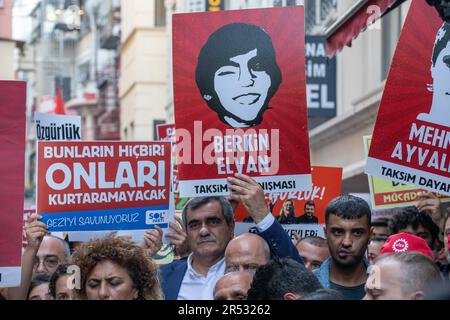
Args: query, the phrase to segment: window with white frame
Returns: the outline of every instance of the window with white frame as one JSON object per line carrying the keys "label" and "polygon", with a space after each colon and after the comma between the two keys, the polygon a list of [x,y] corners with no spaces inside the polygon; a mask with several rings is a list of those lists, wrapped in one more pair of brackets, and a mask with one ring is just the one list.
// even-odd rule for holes
{"label": "window with white frame", "polygon": [[205,11],[205,0],[188,0],[187,3],[186,11],[189,12],[200,12]]}
{"label": "window with white frame", "polygon": [[337,0],[305,0],[305,14],[306,34],[316,34],[320,33],[324,31],[325,27],[330,25],[332,21],[334,21],[336,17],[337,5]]}

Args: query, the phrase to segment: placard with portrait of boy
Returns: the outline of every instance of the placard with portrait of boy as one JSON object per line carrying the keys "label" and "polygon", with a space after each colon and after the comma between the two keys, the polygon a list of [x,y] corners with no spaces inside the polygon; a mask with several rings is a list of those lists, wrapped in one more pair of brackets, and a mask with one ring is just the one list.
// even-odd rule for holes
{"label": "placard with portrait of boy", "polygon": [[222,195],[229,194],[226,178],[239,172],[250,176],[260,183],[266,192],[301,191],[312,189],[306,104],[304,26],[304,6],[295,7],[243,10],[206,13],[177,14],[173,16],[173,64],[175,117],[180,195],[184,197]]}

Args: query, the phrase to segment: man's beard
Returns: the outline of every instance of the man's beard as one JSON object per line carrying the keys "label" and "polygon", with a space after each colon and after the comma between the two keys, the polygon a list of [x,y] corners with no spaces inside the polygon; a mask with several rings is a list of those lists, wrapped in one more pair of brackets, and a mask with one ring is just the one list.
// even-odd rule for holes
{"label": "man's beard", "polygon": [[341,267],[354,267],[361,263],[361,262],[364,258],[364,256],[363,255],[359,257],[357,256],[351,256],[351,258],[344,261],[343,259],[339,258],[339,256],[337,252],[333,257],[336,264]]}

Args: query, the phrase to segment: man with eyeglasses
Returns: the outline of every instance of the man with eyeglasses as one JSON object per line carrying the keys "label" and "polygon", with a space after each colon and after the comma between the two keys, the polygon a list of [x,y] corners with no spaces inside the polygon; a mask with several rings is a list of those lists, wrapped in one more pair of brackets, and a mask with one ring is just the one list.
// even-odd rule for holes
{"label": "man with eyeglasses", "polygon": [[61,263],[65,262],[70,255],[70,251],[67,243],[63,239],[56,237],[52,235],[46,235],[43,239],[39,248],[37,252],[33,268],[33,273],[44,273],[48,272],[53,273]]}
{"label": "man with eyeglasses", "polygon": [[53,273],[60,264],[67,262],[70,255],[70,249],[68,244],[62,239],[52,235],[48,232],[47,225],[39,220],[43,217],[37,215],[31,216],[26,227],[27,246],[22,257],[22,265],[21,286],[14,288],[9,288],[8,294],[8,298],[12,300],[25,300],[26,296],[32,277],[40,273]]}
{"label": "man with eyeglasses", "polygon": [[33,267],[32,269],[33,275],[39,273],[53,273],[61,263],[66,262],[70,255],[70,249],[68,243],[58,237],[49,234],[46,224],[40,221],[41,217],[39,216],[34,216],[29,222],[26,229],[27,241],[27,247],[24,255],[30,252],[29,255],[33,257]]}

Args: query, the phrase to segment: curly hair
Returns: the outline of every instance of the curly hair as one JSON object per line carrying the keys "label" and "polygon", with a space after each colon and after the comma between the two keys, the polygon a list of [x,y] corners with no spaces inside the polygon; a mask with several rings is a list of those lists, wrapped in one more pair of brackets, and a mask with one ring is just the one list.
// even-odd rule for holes
{"label": "curly hair", "polygon": [[433,244],[439,236],[440,231],[438,226],[434,223],[429,215],[424,212],[420,212],[416,207],[410,206],[411,207],[406,207],[400,212],[393,216],[389,223],[389,227],[391,234],[395,234],[400,232],[400,230],[405,229],[411,225],[415,229],[421,226],[429,231],[431,235]]}
{"label": "curly hair", "polygon": [[87,299],[86,290],[86,282],[92,271],[98,263],[105,261],[110,261],[126,269],[135,287],[138,291],[138,295],[137,300],[158,300],[163,299],[163,295],[160,284],[157,268],[153,262],[147,258],[143,249],[127,237],[117,237],[111,235],[104,239],[100,239],[87,242],[76,248],[72,256],[71,264],[77,265],[80,269],[81,273],[81,289],[74,289],[80,299]]}

